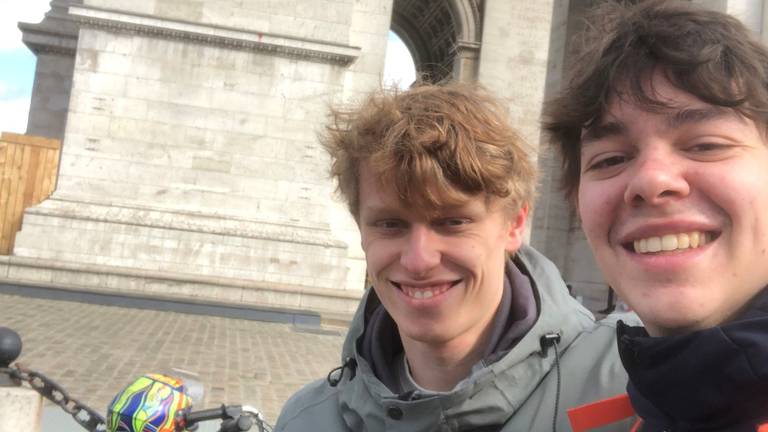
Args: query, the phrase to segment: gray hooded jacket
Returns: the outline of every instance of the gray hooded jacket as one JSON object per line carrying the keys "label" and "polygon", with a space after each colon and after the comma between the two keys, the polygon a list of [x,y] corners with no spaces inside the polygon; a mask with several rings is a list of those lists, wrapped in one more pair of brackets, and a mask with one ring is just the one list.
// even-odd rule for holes
{"label": "gray hooded jacket", "polygon": [[[369,363],[361,354],[360,346],[366,331],[366,306],[378,302],[372,289],[366,294],[352,322],[343,348],[341,373],[309,384],[287,401],[277,422],[275,432],[398,431],[420,432],[455,431],[552,431],[554,422],[558,432],[571,431],[566,412],[570,408],[625,393],[627,377],[618,357],[615,334],[616,319],[609,319],[596,323],[592,314],[571,297],[555,266],[532,248],[523,246],[515,258],[516,267],[530,279],[539,311],[538,318],[532,327],[510,351],[493,363],[473,368],[473,373],[448,393],[422,395],[417,392],[395,394],[375,376]],[[604,431],[629,431],[629,423],[625,422],[599,430]],[[560,340],[556,347],[543,341],[544,336],[559,333]],[[624,322],[637,322],[635,317],[622,316]],[[333,387],[328,381],[337,381]]]}

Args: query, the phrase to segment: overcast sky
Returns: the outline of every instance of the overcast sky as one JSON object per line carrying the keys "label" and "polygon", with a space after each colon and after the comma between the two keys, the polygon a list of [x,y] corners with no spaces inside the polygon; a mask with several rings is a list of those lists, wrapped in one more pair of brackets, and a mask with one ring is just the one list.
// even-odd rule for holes
{"label": "overcast sky", "polygon": [[[49,9],[49,0],[0,0],[0,131],[25,133],[36,61],[35,56],[21,41],[22,36],[17,25],[18,21],[35,23],[41,21],[44,15]],[[415,72],[410,53],[399,38],[390,32],[388,42],[384,76],[384,86],[395,84],[406,88],[415,80]]]}

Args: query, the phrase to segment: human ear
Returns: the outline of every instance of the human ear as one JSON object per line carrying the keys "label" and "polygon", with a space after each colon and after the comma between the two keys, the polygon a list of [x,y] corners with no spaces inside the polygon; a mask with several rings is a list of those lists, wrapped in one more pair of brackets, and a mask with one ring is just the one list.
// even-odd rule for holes
{"label": "human ear", "polygon": [[524,203],[516,213],[510,217],[505,250],[511,254],[513,254],[519,249],[523,242],[524,235],[529,209],[528,203]]}

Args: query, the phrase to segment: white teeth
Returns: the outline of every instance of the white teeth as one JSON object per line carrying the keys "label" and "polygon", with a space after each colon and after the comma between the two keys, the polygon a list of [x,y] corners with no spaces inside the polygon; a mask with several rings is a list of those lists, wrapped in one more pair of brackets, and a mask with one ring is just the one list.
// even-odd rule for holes
{"label": "white teeth", "polygon": [[442,284],[444,285],[435,286],[427,288],[418,288],[404,285],[400,285],[401,290],[409,297],[417,299],[428,299],[433,297],[446,291],[450,288],[450,284]]}
{"label": "white teeth", "polygon": [[648,252],[657,252],[661,250],[661,238],[657,237],[651,237],[646,240],[647,242],[647,248]]}
{"label": "white teeth", "polygon": [[653,253],[663,251],[667,251],[682,250],[690,248],[695,248],[703,246],[712,239],[709,233],[695,231],[688,233],[669,234],[659,237],[650,237],[637,240],[634,241],[634,250],[638,253]]}
{"label": "white teeth", "polygon": [[698,247],[700,243],[700,234],[697,232],[692,232],[690,236],[690,245],[693,249],[694,248]]}
{"label": "white teeth", "polygon": [[669,251],[674,250],[678,248],[678,244],[677,235],[666,235],[661,238],[661,249],[665,251]]}

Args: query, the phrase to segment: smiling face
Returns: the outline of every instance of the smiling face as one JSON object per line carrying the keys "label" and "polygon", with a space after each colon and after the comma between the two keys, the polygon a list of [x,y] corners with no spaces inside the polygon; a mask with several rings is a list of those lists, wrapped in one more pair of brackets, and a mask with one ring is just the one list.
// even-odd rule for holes
{"label": "smiling face", "polygon": [[369,273],[375,291],[384,306],[397,324],[404,343],[412,341],[434,346],[456,343],[472,346],[481,338],[496,312],[502,294],[506,251],[513,252],[520,248],[527,208],[522,209],[513,219],[509,215],[509,210],[497,199],[487,200],[485,196],[472,197],[462,205],[436,209],[427,215],[412,206],[403,205],[392,188],[383,187],[369,169],[363,169],[360,178],[360,202],[359,225]]}
{"label": "smiling face", "polygon": [[607,281],[639,315],[652,335],[674,334],[718,325],[729,320],[758,292],[768,283],[768,266],[766,260],[768,245],[768,151],[764,133],[750,120],[729,109],[710,105],[674,87],[657,71],[647,85],[647,94],[671,107],[652,114],[633,103],[630,98],[613,98],[603,119],[582,135],[581,176],[578,193],[578,207],[585,233]]}

